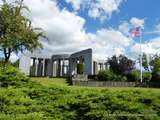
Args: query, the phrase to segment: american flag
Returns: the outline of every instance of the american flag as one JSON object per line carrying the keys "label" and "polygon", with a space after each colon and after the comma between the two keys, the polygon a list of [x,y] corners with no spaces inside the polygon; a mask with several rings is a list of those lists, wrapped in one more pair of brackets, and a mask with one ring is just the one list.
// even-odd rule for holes
{"label": "american flag", "polygon": [[130,31],[132,37],[139,37],[141,34],[141,28],[139,27],[134,27],[136,28],[132,28]]}

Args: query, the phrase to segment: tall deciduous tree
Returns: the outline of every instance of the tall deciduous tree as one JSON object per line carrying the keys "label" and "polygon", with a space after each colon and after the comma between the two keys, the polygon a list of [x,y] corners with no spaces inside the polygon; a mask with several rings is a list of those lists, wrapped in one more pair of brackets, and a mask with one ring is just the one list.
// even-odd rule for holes
{"label": "tall deciduous tree", "polygon": [[143,66],[145,70],[150,71],[149,66],[149,61],[147,59],[147,55],[144,53],[143,52],[142,59],[142,66]]}
{"label": "tall deciduous tree", "polygon": [[151,63],[153,67],[152,72],[152,82],[160,82],[160,57],[158,56],[156,56],[152,61]]}
{"label": "tall deciduous tree", "polygon": [[111,57],[113,58],[108,59],[108,62],[110,66],[110,70],[111,69],[115,72],[119,74],[125,75],[131,72],[135,67],[135,62],[130,59],[129,59],[125,56],[123,55],[121,55],[117,57],[115,56]]}
{"label": "tall deciduous tree", "polygon": [[24,52],[25,50],[32,51],[35,49],[40,48],[42,48],[42,46],[39,40],[41,36],[42,37],[46,37],[43,34],[42,30],[39,28],[33,28],[30,20],[23,16],[22,13],[24,9],[28,9],[24,6],[23,1],[24,0],[20,0],[13,3],[8,3],[5,1],[3,1],[3,5],[0,8],[0,51],[4,54],[5,62],[8,62],[12,53],[16,53],[16,54],[20,52]]}

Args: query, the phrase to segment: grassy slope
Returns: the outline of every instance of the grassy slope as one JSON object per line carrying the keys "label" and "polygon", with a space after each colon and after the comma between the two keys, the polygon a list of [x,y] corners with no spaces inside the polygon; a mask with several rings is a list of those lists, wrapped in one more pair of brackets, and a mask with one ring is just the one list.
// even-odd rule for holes
{"label": "grassy slope", "polygon": [[34,77],[30,79],[32,79],[32,80],[42,84],[43,85],[49,87],[53,87],[54,85],[63,86],[67,86],[66,79],[64,78],[43,78],[39,77],[39,78]]}
{"label": "grassy slope", "polygon": [[44,86],[50,87],[54,87],[55,85],[58,86],[67,86],[72,88],[70,89],[94,89],[98,90],[105,89],[112,91],[118,91],[129,90],[127,91],[131,90],[135,90],[147,92],[153,92],[158,94],[159,92],[160,94],[160,89],[154,88],[141,88],[135,87],[137,88],[133,87],[92,87],[76,86],[68,86],[66,82],[66,79],[64,78],[44,78],[38,77],[40,78],[32,78],[32,80],[37,82]]}
{"label": "grassy slope", "polygon": [[[30,120],[37,120],[42,119],[53,120],[51,119],[58,120],[101,120],[124,120],[130,119],[135,120],[133,119],[160,120],[160,89],[155,89],[133,88],[106,88],[84,87],[77,87],[67,86],[65,79],[61,79],[53,78],[52,79],[46,78],[32,78],[32,81],[36,81],[36,83],[30,82],[22,86],[17,86],[19,87],[12,86],[8,88],[4,88],[0,89],[0,120],[8,120],[12,119],[23,120],[23,119]],[[114,117],[115,114],[123,115],[122,116]],[[132,116],[123,116],[125,115],[134,115]],[[111,116],[107,116],[110,112]],[[137,116],[142,115],[144,116]]]}

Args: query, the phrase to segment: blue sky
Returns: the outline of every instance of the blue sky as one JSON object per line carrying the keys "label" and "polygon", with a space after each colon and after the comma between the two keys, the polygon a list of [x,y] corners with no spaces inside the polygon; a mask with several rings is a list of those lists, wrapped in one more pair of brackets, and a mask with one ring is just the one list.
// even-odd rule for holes
{"label": "blue sky", "polygon": [[[129,30],[133,27],[140,26],[144,28],[142,32],[149,32],[160,31],[160,6],[160,1],[156,0],[94,0],[24,0],[24,4],[30,9],[30,12],[24,12],[24,15],[32,21],[33,27],[40,27],[44,30],[46,35],[49,39],[49,41],[40,40],[44,48],[41,52],[45,54],[71,53],[92,47],[95,59],[106,59],[106,58],[116,54],[116,55],[123,54],[135,59],[140,53],[140,49],[139,38],[131,38],[129,35]],[[142,48],[144,53],[151,54],[160,53],[160,33],[145,35],[142,36],[143,40]],[[18,57],[14,54],[12,58],[14,59]],[[8,0],[8,2],[15,1],[13,0]]]}
{"label": "blue sky", "polygon": [[[133,17],[140,18],[138,19],[143,19],[146,21],[144,27],[145,27],[144,31],[152,31],[155,29],[156,25],[160,23],[160,13],[157,11],[160,11],[160,6],[159,8],[160,2],[160,1],[156,0],[156,2],[152,0],[125,0],[119,7],[119,11],[117,12],[113,12],[112,16],[109,20],[105,20],[102,22],[98,19],[94,19],[88,16],[87,11],[88,10],[80,10],[78,11],[78,15],[86,19],[86,22],[85,27],[87,32],[95,32],[99,29],[101,28],[112,27],[116,29],[120,23],[124,21],[128,21]],[[59,2],[61,9],[66,8],[67,8],[69,11],[74,12],[74,9],[73,9],[71,4],[67,4],[65,0],[64,0],[59,1]],[[156,34],[152,35],[150,36],[156,36],[154,35]],[[147,36],[148,38],[148,35]]]}

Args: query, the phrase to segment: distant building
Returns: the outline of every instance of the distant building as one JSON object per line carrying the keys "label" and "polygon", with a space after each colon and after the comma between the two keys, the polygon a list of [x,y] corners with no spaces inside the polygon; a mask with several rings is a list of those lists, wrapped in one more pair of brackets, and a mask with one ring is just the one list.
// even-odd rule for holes
{"label": "distant building", "polygon": [[99,70],[103,70],[107,69],[107,65],[105,60],[98,61],[93,59],[92,49],[87,49],[71,54],[72,55],[66,54],[61,54],[49,56],[34,54],[28,54],[24,55],[20,58],[20,62],[19,67],[23,73],[24,72],[26,75],[35,76],[47,76],[52,77],[69,75],[73,75],[77,74],[77,64],[79,63],[83,63],[84,65],[84,74],[91,75],[95,75],[97,74]]}

